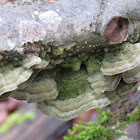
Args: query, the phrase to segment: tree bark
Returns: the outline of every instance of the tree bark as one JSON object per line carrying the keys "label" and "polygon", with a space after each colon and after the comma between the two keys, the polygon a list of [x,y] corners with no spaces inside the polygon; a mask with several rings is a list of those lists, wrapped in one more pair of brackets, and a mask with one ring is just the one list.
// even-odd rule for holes
{"label": "tree bark", "polygon": [[53,4],[49,4],[49,3],[45,1],[41,1],[37,2],[37,0],[33,0],[29,2],[19,1],[10,2],[6,4],[0,6],[0,51],[9,51],[13,50],[22,53],[25,51],[23,45],[29,42],[32,43],[36,42],[41,41],[45,44],[52,42],[55,46],[60,46],[68,44],[74,43],[81,48],[84,46],[94,45],[103,46],[113,44],[118,44],[129,39],[129,37],[140,33],[140,19],[139,0],[128,0],[124,1],[120,0],[81,0],[60,0]]}

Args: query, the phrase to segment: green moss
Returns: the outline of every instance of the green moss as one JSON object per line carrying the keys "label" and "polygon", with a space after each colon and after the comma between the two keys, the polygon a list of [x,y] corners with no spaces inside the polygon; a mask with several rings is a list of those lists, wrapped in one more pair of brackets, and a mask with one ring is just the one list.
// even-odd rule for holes
{"label": "green moss", "polygon": [[64,48],[60,47],[59,47],[55,49],[53,49],[53,53],[55,56],[62,55],[64,51]]}
{"label": "green moss", "polygon": [[78,55],[78,58],[84,62],[85,61],[89,58],[89,54],[82,53]]}
{"label": "green moss", "polygon": [[135,111],[128,115],[128,119],[129,117],[128,122],[131,123],[132,121],[136,122],[140,122],[140,106],[138,107],[137,107]]}
{"label": "green moss", "polygon": [[3,67],[4,67],[10,64],[11,65],[13,65],[15,67],[21,66],[23,61],[22,59],[18,59],[20,60],[7,61],[9,60],[4,60],[1,62],[0,63],[0,68]]}
{"label": "green moss", "polygon": [[81,69],[77,72],[76,72],[66,69],[66,71],[63,71],[57,72],[56,76],[57,88],[59,92],[59,94],[57,98],[57,99],[64,100],[62,99],[67,99],[72,97],[76,97],[78,95],[83,93],[83,91],[85,91],[89,86],[88,82],[86,80],[88,76],[85,69]]}
{"label": "green moss", "polygon": [[79,70],[82,63],[82,61],[77,57],[71,57],[67,59],[60,65],[64,68],[70,68],[75,71],[78,71]]}
{"label": "green moss", "polygon": [[25,113],[21,112],[15,112],[11,114],[8,118],[0,127],[0,134],[3,134],[7,132],[16,124],[21,124],[28,120],[33,120],[35,117],[35,113],[32,111],[30,111]]}
{"label": "green moss", "polygon": [[130,36],[129,41],[132,45],[133,44],[139,40],[139,36],[140,36],[137,32],[136,30],[134,34]]}
{"label": "green moss", "polygon": [[125,133],[122,132],[119,127],[115,126],[117,127],[107,127],[107,124],[109,120],[112,116],[113,115],[111,111],[110,110],[104,111],[102,110],[100,114],[97,118],[97,121],[95,122],[85,122],[79,121],[79,124],[73,126],[73,130],[68,130],[68,136],[66,136],[65,135],[64,140],[113,140],[113,138],[118,137],[125,134]]}
{"label": "green moss", "polygon": [[35,78],[35,80],[37,80],[45,78],[51,78],[49,77],[54,78],[55,78],[56,72],[60,71],[62,68],[60,67],[56,67],[56,68],[45,70],[41,70],[43,71],[39,72]]}
{"label": "green moss", "polygon": [[101,109],[99,110],[98,108],[98,112],[101,114],[97,117],[97,120],[96,118],[97,123],[104,125],[107,125],[109,121],[111,118],[112,116],[113,118],[113,114],[110,110],[104,111]]}
{"label": "green moss", "polygon": [[64,137],[64,140],[112,140],[117,137],[119,137],[123,135],[127,135],[128,134],[121,131],[125,129],[125,128],[133,122],[139,122],[140,120],[140,107],[137,107],[135,111],[134,111],[130,114],[127,117],[126,115],[127,121],[119,122],[113,122],[116,123],[115,126],[112,126],[112,123],[110,123],[111,118],[114,117],[114,113],[109,110],[104,111],[101,109],[99,110],[98,108],[98,112],[101,114],[97,117],[96,122],[85,122],[79,121],[79,124],[75,125],[74,125],[72,130],[68,130],[68,135]]}
{"label": "green moss", "polygon": [[94,56],[90,56],[89,58],[85,63],[87,70],[88,74],[93,74],[95,72],[99,71],[100,67],[100,65],[98,64],[100,64],[99,60],[95,59],[95,57]]}
{"label": "green moss", "polygon": [[43,60],[45,57],[47,52],[42,46],[41,48],[40,56]]}

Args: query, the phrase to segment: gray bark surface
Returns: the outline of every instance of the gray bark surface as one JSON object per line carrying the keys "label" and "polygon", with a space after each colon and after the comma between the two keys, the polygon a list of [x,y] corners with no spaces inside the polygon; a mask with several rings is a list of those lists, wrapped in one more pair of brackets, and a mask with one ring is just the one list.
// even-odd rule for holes
{"label": "gray bark surface", "polygon": [[[56,46],[61,46],[65,44],[75,43],[80,47],[88,45],[97,45],[101,46],[111,44],[117,44],[122,42],[128,38],[128,36],[132,35],[137,32],[138,34],[140,31],[140,8],[139,10],[140,5],[139,0],[124,0],[126,1],[118,0],[59,0],[54,4],[50,4],[44,1],[35,1],[29,2],[17,1],[8,3],[0,6],[0,51],[9,51],[13,50],[22,53],[24,49],[23,45],[29,42],[32,43],[36,42],[41,41],[45,44],[52,42]],[[123,18],[124,21],[114,21],[118,23],[111,25],[108,27],[112,26],[112,31],[115,25],[116,24],[123,24],[119,26],[126,24],[127,29],[124,34],[123,37],[116,42],[109,42],[111,37],[113,36],[109,35],[109,40],[105,35],[105,28],[108,24],[111,19],[116,17]],[[120,30],[116,32],[121,35],[119,32]]]}

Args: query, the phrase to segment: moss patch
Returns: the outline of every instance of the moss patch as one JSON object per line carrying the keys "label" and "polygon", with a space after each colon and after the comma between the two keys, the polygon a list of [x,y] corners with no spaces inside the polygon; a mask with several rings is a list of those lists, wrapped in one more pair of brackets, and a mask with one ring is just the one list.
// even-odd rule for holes
{"label": "moss patch", "polygon": [[74,125],[72,130],[68,130],[68,135],[64,137],[64,140],[113,140],[114,137],[118,137],[125,134],[125,133],[122,132],[119,128],[119,127],[115,126],[117,127],[107,127],[107,124],[109,120],[112,116],[112,112],[109,110],[105,111],[102,111],[98,117],[97,116],[97,121],[95,122],[87,122],[79,121],[79,124],[75,125]]}
{"label": "moss patch", "polygon": [[96,60],[94,56],[90,56],[89,58],[85,63],[87,70],[88,74],[93,74],[95,72],[99,71],[100,67],[99,62],[97,59]]}
{"label": "moss patch", "polygon": [[89,89],[89,85],[87,81],[86,80],[88,76],[86,71],[85,68],[80,69],[78,72],[76,72],[72,71],[68,69],[60,71],[61,72],[57,72],[56,76],[57,88],[59,92],[59,94],[57,98],[58,99],[62,100],[72,98],[78,96],[78,95],[83,93],[83,91],[85,91],[88,87]]}
{"label": "moss patch", "polygon": [[72,57],[68,59],[67,59],[63,62],[61,66],[65,68],[70,68],[74,71],[78,71],[80,68],[82,61],[77,57]]}

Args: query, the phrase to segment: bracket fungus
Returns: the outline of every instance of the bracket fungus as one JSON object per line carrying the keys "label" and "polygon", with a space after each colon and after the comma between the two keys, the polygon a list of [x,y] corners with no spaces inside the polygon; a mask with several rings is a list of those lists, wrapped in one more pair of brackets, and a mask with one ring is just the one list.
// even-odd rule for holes
{"label": "bracket fungus", "polygon": [[140,5],[139,0],[129,0],[125,1],[119,0],[81,0],[59,0],[52,4],[48,3],[46,0],[17,0],[4,4],[0,4],[0,99],[10,96],[20,100],[25,100],[36,103],[39,110],[60,120],[70,120],[93,108],[98,108],[116,104],[124,98],[124,93],[132,88],[140,78]]}
{"label": "bracket fungus", "polygon": [[51,78],[36,78],[38,79],[33,79],[35,80],[28,83],[26,83],[28,84],[23,86],[25,87],[20,89],[20,88],[15,91],[13,91],[12,96],[13,97],[20,100],[27,100],[29,102],[39,102],[43,100],[47,100],[54,99],[58,96],[58,93],[55,80]]}

